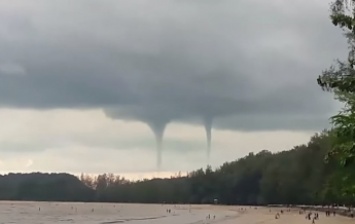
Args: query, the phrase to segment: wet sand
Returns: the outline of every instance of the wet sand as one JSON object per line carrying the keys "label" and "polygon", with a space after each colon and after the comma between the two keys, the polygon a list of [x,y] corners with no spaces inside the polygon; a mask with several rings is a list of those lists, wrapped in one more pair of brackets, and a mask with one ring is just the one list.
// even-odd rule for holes
{"label": "wet sand", "polygon": [[[0,223],[11,223],[36,224],[40,223],[49,224],[55,223],[100,224],[113,224],[117,223],[132,224],[207,224],[211,223],[230,224],[241,223],[239,224],[284,223],[293,224],[312,223],[312,221],[305,219],[305,214],[299,215],[297,209],[294,209],[281,215],[279,219],[275,219],[275,214],[281,210],[281,208],[256,208],[231,206],[201,205],[168,205],[128,204],[92,203],[70,203],[48,202],[0,202]],[[315,221],[318,224],[340,224],[355,223],[355,219],[338,216],[326,217],[324,213],[319,213],[320,219]]]}
{"label": "wet sand", "polygon": [[[253,208],[248,208],[244,211],[240,212],[240,216],[233,220],[229,220],[219,223],[224,224],[233,224],[237,223],[246,224],[262,224],[260,223],[278,224],[311,224],[313,220],[308,220],[304,217],[306,217],[306,213],[302,214],[299,214],[300,209],[292,209],[288,212],[285,208],[265,208],[258,207],[257,209]],[[317,224],[340,224],[355,223],[355,219],[350,218],[338,215],[334,216],[326,217],[325,213],[321,212],[318,212],[320,218],[314,222]],[[280,218],[275,220],[275,215],[279,212]],[[285,211],[281,214],[281,210]]]}

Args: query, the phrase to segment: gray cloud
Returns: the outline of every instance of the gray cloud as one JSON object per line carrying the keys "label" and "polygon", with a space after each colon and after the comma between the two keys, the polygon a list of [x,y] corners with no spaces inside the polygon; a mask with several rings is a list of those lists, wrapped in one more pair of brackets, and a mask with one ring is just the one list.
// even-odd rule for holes
{"label": "gray cloud", "polygon": [[345,48],[340,32],[329,23],[328,16],[328,4],[323,1],[299,1],[291,6],[276,0],[267,2],[259,1],[168,1],[154,0],[117,2],[113,1],[37,1],[31,4],[15,1],[1,3],[0,16],[0,106],[5,107],[34,108],[41,109],[64,108],[103,108],[110,117],[121,119],[142,120],[153,126],[174,121],[193,123],[201,122],[204,117],[215,117],[214,126],[218,128],[252,130],[268,129],[317,130],[326,126],[328,114],[337,108],[329,96],[320,91],[315,82],[316,75],[329,65],[336,56],[341,56]]}

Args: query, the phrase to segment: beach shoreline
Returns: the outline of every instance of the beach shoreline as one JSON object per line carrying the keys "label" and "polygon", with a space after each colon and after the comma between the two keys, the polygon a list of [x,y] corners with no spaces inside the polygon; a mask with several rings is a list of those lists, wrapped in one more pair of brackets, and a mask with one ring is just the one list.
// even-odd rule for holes
{"label": "beach shoreline", "polygon": [[[210,205],[168,204],[132,204],[110,203],[91,203],[49,202],[7,201],[0,201],[0,221],[4,223],[20,223],[33,224],[39,222],[49,224],[56,223],[62,220],[69,220],[73,223],[80,224],[116,223],[139,224],[208,224],[216,223],[221,224],[234,224],[236,223],[247,224],[273,223],[304,224],[312,223],[312,220],[306,219],[307,213],[312,212],[312,217],[316,211],[312,206],[308,210],[303,207],[257,206]],[[318,224],[332,224],[337,223],[342,224],[355,223],[355,219],[338,215],[326,216],[324,212],[318,210],[319,218],[314,222]],[[275,217],[279,214],[278,218]]]}

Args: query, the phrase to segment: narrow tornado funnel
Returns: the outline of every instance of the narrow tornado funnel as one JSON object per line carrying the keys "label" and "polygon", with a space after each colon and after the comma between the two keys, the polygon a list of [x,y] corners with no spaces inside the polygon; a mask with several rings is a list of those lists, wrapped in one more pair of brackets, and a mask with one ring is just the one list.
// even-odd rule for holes
{"label": "narrow tornado funnel", "polygon": [[206,133],[207,143],[207,159],[208,163],[209,163],[211,151],[211,146],[212,130],[212,126],[213,118],[209,116],[205,116],[207,117],[204,117],[204,125]]}
{"label": "narrow tornado funnel", "polygon": [[161,121],[157,122],[149,122],[148,124],[155,136],[156,141],[157,155],[157,165],[159,169],[161,168],[162,158],[162,147],[164,132],[167,122],[164,122]]}

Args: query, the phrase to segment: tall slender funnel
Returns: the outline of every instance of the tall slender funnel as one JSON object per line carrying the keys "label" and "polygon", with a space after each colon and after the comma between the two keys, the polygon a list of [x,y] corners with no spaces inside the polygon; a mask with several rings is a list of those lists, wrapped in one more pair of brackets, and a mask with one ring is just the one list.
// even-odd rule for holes
{"label": "tall slender funnel", "polygon": [[211,151],[211,147],[212,131],[212,126],[213,118],[209,116],[205,116],[207,117],[204,117],[204,125],[206,133],[207,143],[207,157],[208,163],[209,163]]}
{"label": "tall slender funnel", "polygon": [[161,167],[162,161],[162,147],[164,132],[167,122],[149,122],[148,124],[155,136],[156,141],[157,153],[157,166],[160,170]]}

